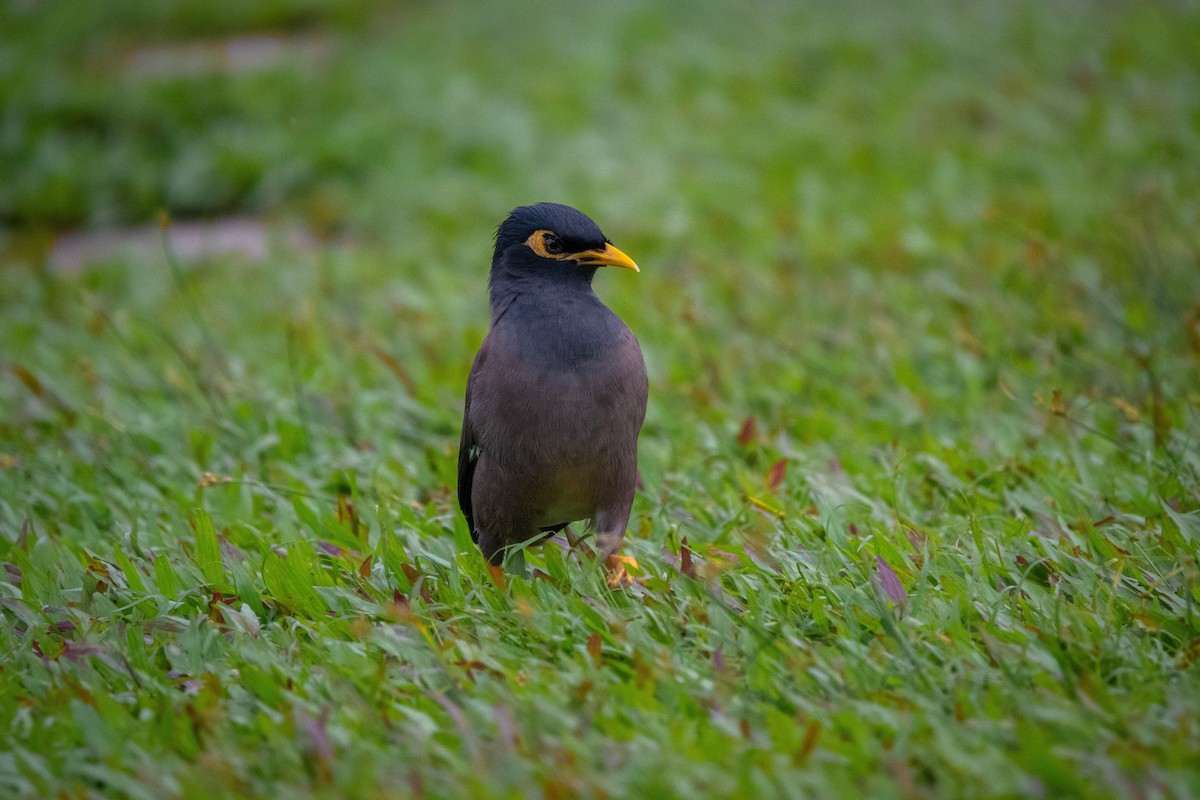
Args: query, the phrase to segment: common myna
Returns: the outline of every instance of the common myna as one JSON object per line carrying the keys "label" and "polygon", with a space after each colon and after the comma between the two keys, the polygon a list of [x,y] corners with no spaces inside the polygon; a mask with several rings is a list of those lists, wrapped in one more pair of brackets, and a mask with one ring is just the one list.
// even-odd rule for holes
{"label": "common myna", "polygon": [[613,266],[639,271],[635,262],[611,244],[591,218],[573,208],[555,203],[541,203],[515,208],[498,228],[489,277],[491,323],[468,378],[458,466],[458,497],[472,537],[493,569],[503,563],[506,547],[549,536],[576,520],[587,520],[606,564],[626,581],[617,551],[625,533],[637,482],[637,438],[645,417],[648,390],[647,373],[635,334],[593,293],[592,278],[600,266]]}

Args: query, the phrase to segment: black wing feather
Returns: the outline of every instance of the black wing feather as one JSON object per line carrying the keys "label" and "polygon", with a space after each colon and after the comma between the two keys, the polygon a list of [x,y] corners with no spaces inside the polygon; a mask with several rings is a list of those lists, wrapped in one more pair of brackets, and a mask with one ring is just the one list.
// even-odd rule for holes
{"label": "black wing feather", "polygon": [[467,387],[458,461],[458,482],[457,486],[459,505],[468,526],[472,541],[478,543],[478,533],[475,526],[471,499],[474,472],[478,461],[479,452],[474,431],[469,419],[471,388],[469,379]]}

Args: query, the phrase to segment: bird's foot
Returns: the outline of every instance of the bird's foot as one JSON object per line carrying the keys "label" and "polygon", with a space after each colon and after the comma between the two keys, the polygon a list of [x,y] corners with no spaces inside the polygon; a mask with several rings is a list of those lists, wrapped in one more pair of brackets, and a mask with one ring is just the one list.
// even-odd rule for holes
{"label": "bird's foot", "polygon": [[632,585],[633,579],[626,568],[626,564],[636,570],[640,569],[635,558],[619,554],[613,554],[604,559],[607,573],[606,580],[608,587],[612,589],[621,588],[627,588]]}

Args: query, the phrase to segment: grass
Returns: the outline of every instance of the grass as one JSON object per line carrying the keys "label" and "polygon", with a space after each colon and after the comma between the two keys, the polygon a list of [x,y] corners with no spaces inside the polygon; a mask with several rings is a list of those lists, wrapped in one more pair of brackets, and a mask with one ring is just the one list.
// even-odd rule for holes
{"label": "grass", "polygon": [[[1183,798],[1200,794],[1200,480],[1200,237],[1200,12],[1192,3],[855,5],[705,5],[686,14],[667,2],[561,6],[176,3],[113,3],[12,4],[0,13],[0,245],[0,751],[0,795],[26,797],[1060,797]],[[640,276],[600,274],[597,289],[639,334],[651,373],[651,406],[641,446],[643,480],[626,546],[642,567],[634,588],[609,592],[594,565],[547,547],[529,556],[538,578],[493,586],[456,510],[452,478],[465,375],[486,326],[485,274],[492,230],[511,206],[547,198],[578,205],[644,267]],[[229,258],[179,264],[167,246],[155,261],[112,260],[71,276],[47,268],[44,246],[63,227],[150,222],[161,208],[176,217],[255,213],[312,229],[320,246],[253,264]],[[144,75],[129,67],[139,47],[266,32],[327,37],[324,61],[286,60],[263,71]]]}

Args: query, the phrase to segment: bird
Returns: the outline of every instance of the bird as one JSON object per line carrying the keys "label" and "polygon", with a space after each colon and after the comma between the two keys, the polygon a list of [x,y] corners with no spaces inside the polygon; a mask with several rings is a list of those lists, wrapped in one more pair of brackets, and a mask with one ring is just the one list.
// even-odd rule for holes
{"label": "bird", "polygon": [[472,536],[497,581],[502,581],[506,555],[515,557],[508,569],[524,570],[523,554],[512,546],[542,540],[584,519],[607,566],[609,586],[630,585],[625,565],[637,562],[619,554],[638,482],[637,445],[648,404],[648,377],[640,345],[632,331],[594,292],[591,281],[601,266],[641,272],[635,261],[611,243],[594,221],[579,210],[559,203],[545,202],[514,208],[497,228],[489,276],[490,327],[472,364],[467,382],[458,464],[458,501]]}

